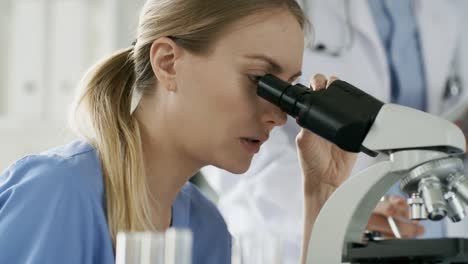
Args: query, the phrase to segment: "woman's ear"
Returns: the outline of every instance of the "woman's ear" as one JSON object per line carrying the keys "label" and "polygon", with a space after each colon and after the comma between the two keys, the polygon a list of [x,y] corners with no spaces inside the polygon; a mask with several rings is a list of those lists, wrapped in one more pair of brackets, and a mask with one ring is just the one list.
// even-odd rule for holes
{"label": "woman's ear", "polygon": [[183,51],[173,40],[167,37],[162,37],[157,39],[152,43],[150,51],[150,60],[153,71],[158,81],[158,86],[172,91],[176,91],[176,73],[175,66],[177,59],[179,59]]}

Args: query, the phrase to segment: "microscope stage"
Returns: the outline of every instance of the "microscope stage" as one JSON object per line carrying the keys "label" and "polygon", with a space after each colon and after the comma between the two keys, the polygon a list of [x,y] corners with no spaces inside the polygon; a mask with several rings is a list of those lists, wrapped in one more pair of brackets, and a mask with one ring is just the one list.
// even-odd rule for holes
{"label": "microscope stage", "polygon": [[394,239],[369,241],[368,244],[357,244],[355,243],[348,245],[348,254],[343,258],[344,262],[356,264],[436,264],[468,264],[468,239],[456,238],[441,238],[439,239]]}

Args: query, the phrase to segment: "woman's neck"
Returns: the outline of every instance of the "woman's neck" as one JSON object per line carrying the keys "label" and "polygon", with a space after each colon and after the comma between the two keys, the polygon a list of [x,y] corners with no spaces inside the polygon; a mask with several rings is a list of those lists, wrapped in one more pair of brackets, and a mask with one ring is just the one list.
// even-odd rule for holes
{"label": "woman's neck", "polygon": [[177,149],[176,142],[172,142],[169,136],[164,134],[163,130],[153,131],[149,131],[144,126],[140,125],[145,172],[150,192],[150,200],[154,211],[153,222],[157,229],[164,229],[170,226],[172,215],[172,205],[182,187],[201,167],[201,166],[189,158],[189,156]]}

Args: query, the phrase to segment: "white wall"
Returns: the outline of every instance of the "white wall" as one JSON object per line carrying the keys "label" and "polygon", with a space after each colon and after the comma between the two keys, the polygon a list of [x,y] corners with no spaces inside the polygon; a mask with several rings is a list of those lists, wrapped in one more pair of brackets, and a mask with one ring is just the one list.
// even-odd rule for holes
{"label": "white wall", "polygon": [[1,87],[5,87],[6,83],[7,71],[8,50],[9,46],[5,43],[8,41],[9,23],[11,18],[9,17],[10,11],[10,0],[0,0],[0,114],[0,118],[6,110],[6,90],[1,88]]}
{"label": "white wall", "polygon": [[[460,26],[462,29],[462,34],[463,41],[462,45],[465,47],[468,46],[468,27],[466,26],[468,23],[468,1],[466,0],[458,0],[460,4],[460,11],[463,15],[464,20],[461,24],[460,22]],[[463,67],[463,71],[465,74],[465,81],[464,88],[468,90],[468,49],[464,47],[463,51],[465,52],[462,55],[462,59],[463,63],[462,64],[464,68]]]}
{"label": "white wall", "polygon": [[137,25],[138,27],[139,12],[145,1],[143,0],[134,0],[130,1],[126,0],[117,0],[118,3],[117,8],[117,14],[115,22],[119,30],[117,33],[117,39],[116,41],[117,47],[126,47],[130,45],[135,40]]}
{"label": "white wall", "polygon": [[[75,137],[68,131],[66,121],[67,113],[76,92],[77,83],[85,71],[99,59],[108,56],[117,49],[127,47],[132,43],[135,37],[139,11],[144,1],[140,0],[0,0],[0,172],[15,160],[27,154],[40,152],[54,146],[66,143]],[[27,25],[37,29],[27,33]],[[42,24],[46,25],[44,31],[37,32]],[[25,16],[27,20],[15,16]]]}

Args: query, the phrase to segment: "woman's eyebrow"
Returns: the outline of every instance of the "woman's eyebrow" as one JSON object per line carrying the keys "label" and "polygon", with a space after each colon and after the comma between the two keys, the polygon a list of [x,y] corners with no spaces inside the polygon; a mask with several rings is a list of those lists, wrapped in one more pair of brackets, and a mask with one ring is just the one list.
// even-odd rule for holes
{"label": "woman's eyebrow", "polygon": [[[271,58],[267,56],[259,54],[249,54],[251,55],[247,55],[244,57],[251,59],[261,60],[265,62],[269,65],[269,69],[270,71],[275,73],[279,73],[283,72],[283,68],[276,62]],[[302,75],[302,74],[301,70],[290,77],[289,80],[292,80]]]}

